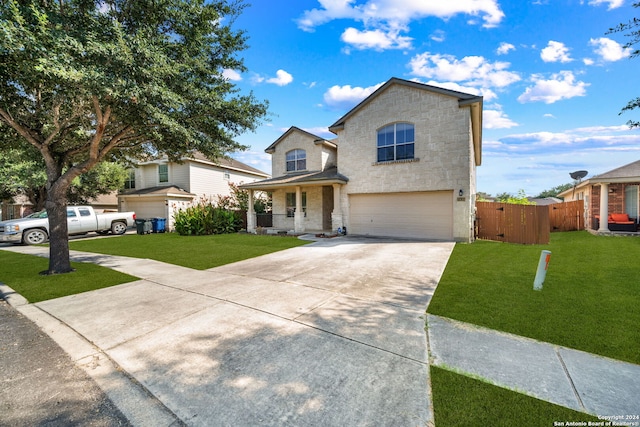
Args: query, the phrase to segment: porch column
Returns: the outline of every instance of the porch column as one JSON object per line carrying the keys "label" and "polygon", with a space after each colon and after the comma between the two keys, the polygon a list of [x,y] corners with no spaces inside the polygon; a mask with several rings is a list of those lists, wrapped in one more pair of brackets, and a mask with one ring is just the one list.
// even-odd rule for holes
{"label": "porch column", "polygon": [[333,188],[333,199],[334,197],[333,205],[333,210],[331,215],[332,223],[332,231],[337,232],[338,228],[343,227],[343,221],[341,201],[341,184],[332,184]]}
{"label": "porch column", "polygon": [[296,186],[296,206],[294,216],[294,232],[298,233],[299,232],[305,232],[304,221],[304,215],[302,203],[302,191],[300,186]]}
{"label": "porch column", "polygon": [[247,229],[247,232],[254,233],[256,230],[256,218],[254,208],[254,192],[251,188],[248,191],[247,221],[246,225]]}
{"label": "porch column", "polygon": [[600,183],[600,207],[599,212],[600,220],[598,232],[609,232],[608,223],[608,183]]}

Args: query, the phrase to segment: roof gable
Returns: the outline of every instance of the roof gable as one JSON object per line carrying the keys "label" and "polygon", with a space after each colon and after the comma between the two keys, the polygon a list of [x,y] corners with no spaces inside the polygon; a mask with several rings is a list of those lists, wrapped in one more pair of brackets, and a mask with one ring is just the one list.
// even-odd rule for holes
{"label": "roof gable", "polygon": [[482,96],[473,95],[439,87],[393,77],[377,89],[329,127],[330,131],[341,128],[348,119],[390,87],[395,84],[431,92],[442,95],[458,98],[460,106],[465,106],[475,102],[482,102]]}
{"label": "roof gable", "polygon": [[426,91],[441,95],[457,98],[459,107],[471,109],[471,129],[474,146],[475,158],[476,165],[481,165],[482,133],[482,119],[483,97],[425,84],[393,77],[367,97],[329,127],[329,130],[334,133],[343,128],[346,122],[365,106],[371,102],[393,85],[398,85]]}
{"label": "roof gable", "polygon": [[620,167],[619,167],[607,172],[595,176],[591,178],[591,181],[597,180],[610,179],[623,179],[627,178],[634,179],[638,179],[640,176],[640,160],[628,164]]}
{"label": "roof gable", "polygon": [[308,137],[313,139],[315,143],[326,143],[331,144],[335,146],[336,145],[323,138],[311,133],[299,128],[295,126],[292,126],[268,147],[265,150],[266,153],[273,154],[275,151],[275,147],[281,142],[287,138],[293,133],[297,132],[302,134]]}

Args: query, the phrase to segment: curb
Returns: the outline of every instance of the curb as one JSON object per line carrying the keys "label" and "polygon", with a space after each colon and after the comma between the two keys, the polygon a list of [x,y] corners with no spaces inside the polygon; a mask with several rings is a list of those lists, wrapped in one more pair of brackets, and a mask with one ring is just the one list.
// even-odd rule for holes
{"label": "curb", "polygon": [[54,340],[70,357],[74,363],[88,374],[133,425],[146,426],[180,426],[185,425],[179,418],[141,384],[131,377],[103,352],[71,328],[35,305],[29,303],[27,299],[5,284],[0,282],[0,298],[6,301],[24,316],[36,324],[40,329]]}

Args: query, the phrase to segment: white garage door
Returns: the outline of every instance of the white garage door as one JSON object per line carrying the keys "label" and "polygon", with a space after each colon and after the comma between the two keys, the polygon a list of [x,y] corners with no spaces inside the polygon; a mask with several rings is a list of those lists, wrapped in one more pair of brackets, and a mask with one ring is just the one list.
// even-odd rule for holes
{"label": "white garage door", "polygon": [[411,238],[447,240],[453,239],[453,222],[452,213],[453,193],[449,191],[425,192],[374,194],[353,194],[349,196],[351,229],[347,230],[350,234]]}
{"label": "white garage door", "polygon": [[158,200],[154,201],[148,200],[141,201],[128,199],[127,204],[127,210],[136,212],[136,217],[140,219],[144,219],[160,217],[161,218],[166,217],[166,208],[164,204],[164,200]]}

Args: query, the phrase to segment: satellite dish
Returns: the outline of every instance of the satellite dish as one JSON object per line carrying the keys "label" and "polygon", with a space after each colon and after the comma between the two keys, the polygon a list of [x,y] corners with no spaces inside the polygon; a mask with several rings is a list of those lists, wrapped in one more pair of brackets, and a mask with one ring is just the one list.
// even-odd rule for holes
{"label": "satellite dish", "polygon": [[570,173],[570,177],[575,180],[580,180],[585,177],[588,173],[589,172],[584,170],[581,170],[573,172]]}

